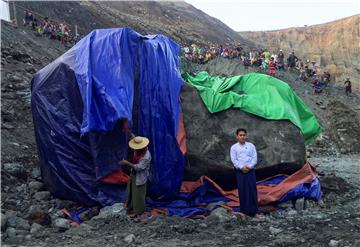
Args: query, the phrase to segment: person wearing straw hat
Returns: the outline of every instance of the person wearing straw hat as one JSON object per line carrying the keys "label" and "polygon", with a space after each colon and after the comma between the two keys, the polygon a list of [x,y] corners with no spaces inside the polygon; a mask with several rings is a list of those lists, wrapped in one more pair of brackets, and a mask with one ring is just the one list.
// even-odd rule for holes
{"label": "person wearing straw hat", "polygon": [[149,139],[141,136],[137,136],[129,141],[129,147],[134,150],[132,157],[131,162],[127,160],[123,160],[118,163],[122,164],[127,165],[131,168],[131,175],[128,182],[127,187],[127,200],[126,205],[129,212],[134,212],[134,216],[142,215],[145,211],[145,202],[147,186],[146,186],[149,173],[150,164],[151,160],[151,155],[148,149]]}

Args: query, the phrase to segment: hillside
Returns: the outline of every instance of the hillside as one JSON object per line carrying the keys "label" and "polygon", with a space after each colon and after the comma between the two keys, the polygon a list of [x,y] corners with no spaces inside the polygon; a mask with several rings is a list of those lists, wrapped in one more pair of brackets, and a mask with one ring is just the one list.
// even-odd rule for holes
{"label": "hillside", "polygon": [[360,29],[360,15],[356,15],[328,23],[304,27],[297,27],[270,31],[248,32],[239,32],[240,35],[249,40],[255,41],[259,45],[267,48],[274,52],[281,48],[287,53],[294,51],[298,57],[304,60],[308,59],[315,62],[326,71],[330,72],[335,80],[340,84],[344,82],[347,76],[353,83],[353,88],[358,91],[360,90]]}
{"label": "hillside", "polygon": [[76,24],[80,34],[85,35],[92,30],[99,28],[130,27],[142,34],[151,34],[162,33],[172,38],[176,41],[182,44],[215,42],[216,43],[229,43],[238,42],[251,44],[251,42],[246,42],[233,30],[217,19],[210,16],[189,4],[182,1],[176,2],[157,2],[147,1],[143,2],[129,1],[93,2],[89,1],[73,2],[36,2],[28,1],[26,2],[16,2],[16,9],[18,21],[21,21],[25,9],[32,11],[37,16],[42,18],[46,16],[58,22],[65,22],[71,25],[73,29]]}

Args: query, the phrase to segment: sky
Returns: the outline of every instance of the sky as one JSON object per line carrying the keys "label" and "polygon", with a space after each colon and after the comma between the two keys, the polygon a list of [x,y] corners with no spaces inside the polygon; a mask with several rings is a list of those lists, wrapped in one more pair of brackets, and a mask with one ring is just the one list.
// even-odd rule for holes
{"label": "sky", "polygon": [[201,10],[211,16],[220,20],[231,28],[236,31],[260,31],[281,29],[291,27],[302,27],[308,25],[320,24],[332,21],[360,13],[360,0],[273,0],[226,0],[222,1],[208,0],[184,0],[188,3]]}

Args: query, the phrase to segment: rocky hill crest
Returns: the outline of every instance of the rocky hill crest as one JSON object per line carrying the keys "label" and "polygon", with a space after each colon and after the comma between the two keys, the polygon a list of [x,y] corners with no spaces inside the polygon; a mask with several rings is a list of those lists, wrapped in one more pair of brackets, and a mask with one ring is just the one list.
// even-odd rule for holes
{"label": "rocky hill crest", "polygon": [[240,35],[249,40],[252,40],[259,45],[267,48],[274,52],[281,48],[287,53],[294,51],[301,58],[305,60],[315,61],[325,71],[329,71],[333,76],[332,78],[339,84],[343,83],[348,76],[353,83],[353,89],[359,91],[360,89],[360,23],[360,15],[356,15],[319,25],[296,27],[278,30],[253,32],[239,32]]}

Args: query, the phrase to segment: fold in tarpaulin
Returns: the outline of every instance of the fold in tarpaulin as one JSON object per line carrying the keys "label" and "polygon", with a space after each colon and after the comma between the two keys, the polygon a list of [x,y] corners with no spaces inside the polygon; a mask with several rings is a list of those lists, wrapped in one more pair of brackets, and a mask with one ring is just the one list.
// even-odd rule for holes
{"label": "fold in tarpaulin", "polygon": [[[208,177],[202,176],[198,181],[184,181],[179,192],[173,201],[154,201],[150,199],[147,200],[147,205],[152,208],[157,208],[166,209],[167,215],[177,215],[185,217],[191,217],[195,215],[205,215],[210,212],[205,208],[209,203],[216,202],[224,202],[224,207],[229,208],[236,212],[239,208],[239,199],[237,189],[229,191],[225,191],[218,185]],[[321,199],[322,194],[319,182],[315,168],[307,163],[302,168],[292,175],[278,175],[268,179],[261,181],[257,183],[258,197],[258,202],[260,206],[271,205],[290,200],[301,198],[305,198],[317,201]]]}
{"label": "fold in tarpaulin", "polygon": [[182,113],[180,113],[179,118],[178,130],[177,135],[177,141],[180,147],[182,154],[185,155],[187,150],[186,147],[186,134],[183,119]]}
{"label": "fold in tarpaulin", "polygon": [[264,74],[252,73],[237,76],[229,77],[210,76],[207,72],[203,71],[194,76],[187,74],[183,75],[184,79],[198,90],[202,99],[208,110],[212,113],[222,111],[231,107],[238,108],[249,113],[268,119],[275,120],[289,120],[300,129],[308,145],[312,141],[321,133],[321,128],[315,116],[305,104],[294,92],[288,84],[276,78]]}
{"label": "fold in tarpaulin", "polygon": [[179,45],[163,35],[156,35],[140,43],[139,56],[139,83],[140,117],[140,125],[138,133],[143,136],[148,137],[150,141],[149,150],[152,157],[148,187],[149,194],[158,198],[171,198],[179,189],[182,181],[184,169],[184,158],[177,141],[177,136],[179,124],[179,117],[181,110],[179,97],[183,81],[180,74],[178,61]]}
{"label": "fold in tarpaulin", "polygon": [[100,179],[99,182],[108,183],[116,184],[121,183],[127,183],[129,179],[129,176],[120,169],[112,172],[106,176]]}
{"label": "fold in tarpaulin", "polygon": [[152,155],[151,172],[149,184],[149,195],[162,198],[171,196],[177,192],[181,185],[184,163],[184,156],[179,146],[177,139],[179,133],[184,133],[179,127],[179,122],[181,109],[179,99],[181,87],[183,83],[178,66],[178,55],[179,45],[163,35],[144,36],[128,28],[120,29],[119,28],[94,30],[63,55],[35,74],[32,83],[31,107],[43,181],[48,190],[57,197],[74,201],[87,206],[96,204],[109,205],[125,201],[125,184],[116,184],[116,181],[126,181],[126,176],[118,172],[118,161],[128,158],[128,137],[123,131],[124,121],[130,122],[134,134],[146,136],[150,139],[149,149]]}

